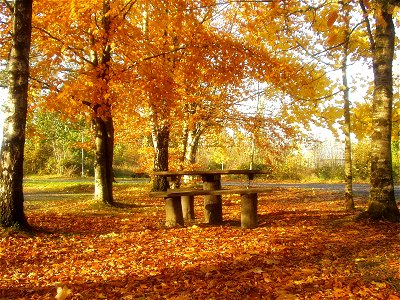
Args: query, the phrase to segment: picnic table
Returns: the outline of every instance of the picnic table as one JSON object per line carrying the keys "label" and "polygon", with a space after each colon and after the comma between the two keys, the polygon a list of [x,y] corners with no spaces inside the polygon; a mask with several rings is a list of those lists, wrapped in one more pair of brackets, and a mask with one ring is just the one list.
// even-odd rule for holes
{"label": "picnic table", "polygon": [[[166,191],[154,192],[149,193],[151,197],[162,197],[165,199],[166,221],[166,226],[183,225],[185,219],[187,220],[194,219],[194,196],[204,195],[204,202],[205,222],[211,224],[221,224],[223,220],[222,213],[222,195],[227,194],[240,194],[242,199],[241,204],[241,219],[242,227],[249,228],[257,226],[257,194],[272,190],[269,188],[251,188],[250,183],[256,174],[269,174],[269,171],[259,170],[188,170],[186,171],[158,171],[153,173],[154,175],[167,177],[168,180],[175,182],[178,176],[194,176],[201,177],[203,182],[202,189],[170,189]],[[221,181],[222,175],[246,175],[248,182],[246,188],[234,189],[222,189]]]}

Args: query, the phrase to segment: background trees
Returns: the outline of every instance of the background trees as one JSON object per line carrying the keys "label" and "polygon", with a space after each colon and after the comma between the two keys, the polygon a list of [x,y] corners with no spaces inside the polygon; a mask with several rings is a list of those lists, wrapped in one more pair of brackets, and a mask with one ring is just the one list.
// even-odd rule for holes
{"label": "background trees", "polygon": [[[45,105],[62,111],[67,115],[72,116],[83,112],[87,119],[92,123],[94,148],[95,198],[107,204],[113,204],[112,185],[114,179],[113,164],[114,138],[114,109],[123,103],[118,103],[124,99],[130,99],[120,88],[125,79],[126,66],[122,64],[123,58],[132,52],[121,52],[119,46],[128,42],[130,36],[126,34],[127,28],[132,28],[126,17],[134,5],[135,1],[122,2],[118,1],[112,2],[106,0],[81,3],[77,1],[64,1],[56,8],[48,10],[45,2],[40,2],[35,5],[36,10],[43,13],[37,14],[34,20],[35,28],[35,45],[37,60],[35,66],[37,71],[34,75],[40,89],[46,88],[50,91]],[[57,23],[49,22],[61,15]]]}
{"label": "background trees", "polygon": [[[329,174],[326,168],[323,173],[312,169],[321,167],[308,163],[304,149],[311,124],[333,128],[335,124],[341,124],[343,113],[353,105],[358,124],[364,123],[363,127],[350,124],[350,112],[345,115],[345,131],[349,141],[351,129],[358,135],[378,126],[373,123],[368,105],[350,100],[352,90],[346,74],[349,64],[369,55],[365,52],[370,31],[364,30],[368,13],[380,8],[380,2],[364,7],[364,16],[354,1],[343,1],[339,3],[255,1],[222,2],[213,0],[164,2],[148,0],[126,1],[91,0],[83,3],[79,1],[63,1],[50,9],[47,1],[34,2],[35,12],[31,63],[32,71],[30,107],[32,140],[27,144],[27,170],[34,165],[34,145],[42,145],[42,153],[52,153],[58,174],[68,170],[79,172],[79,152],[83,149],[94,158],[96,185],[96,197],[109,204],[113,203],[112,187],[114,156],[114,147],[117,146],[122,157],[129,152],[134,161],[127,163],[142,171],[202,167],[249,167],[254,155],[258,164],[275,170],[275,177],[281,169],[283,177],[302,166],[309,165],[311,174]],[[155,180],[154,189],[166,189],[166,182]],[[6,31],[9,23],[3,10],[1,26]],[[344,75],[340,78],[329,75],[341,69]],[[382,17],[368,22],[379,27]],[[382,9],[392,13],[392,2]],[[352,168],[347,166],[347,178],[351,179]],[[40,124],[52,120],[51,129]],[[2,59],[6,62],[8,54],[2,49]],[[8,42],[7,35],[2,34],[1,41]],[[81,125],[85,129],[83,145],[82,138]],[[44,164],[30,169],[45,169]],[[387,164],[381,169],[390,170],[391,166]],[[365,169],[357,163],[357,170]]]}
{"label": "background trees", "polygon": [[27,138],[25,148],[24,172],[28,175],[37,174],[52,174],[62,176],[72,176],[82,174],[82,167],[84,175],[93,175],[93,151],[91,151],[92,138],[85,140],[92,135],[85,121],[86,120],[72,122],[64,118],[60,113],[54,112],[41,112],[40,109],[35,109],[33,113],[29,115],[27,126]]}

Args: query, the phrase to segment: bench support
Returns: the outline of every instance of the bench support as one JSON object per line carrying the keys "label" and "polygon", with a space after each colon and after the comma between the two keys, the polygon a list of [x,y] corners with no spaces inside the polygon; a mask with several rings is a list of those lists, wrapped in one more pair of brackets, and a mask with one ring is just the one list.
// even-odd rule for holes
{"label": "bench support", "polygon": [[165,204],[166,220],[165,225],[168,227],[172,227],[178,225],[183,226],[184,224],[181,201],[181,197],[177,196],[179,197],[166,197],[165,200]]}
{"label": "bench support", "polygon": [[[205,222],[209,224],[221,224],[223,220],[222,215],[222,195],[204,195],[204,208]],[[221,184],[220,175],[208,175],[203,177],[203,190],[221,190]],[[211,176],[214,178],[209,178]]]}
{"label": "bench support", "polygon": [[256,228],[258,224],[257,215],[257,193],[250,193],[248,194],[242,194],[241,197],[241,227],[244,228]]}
{"label": "bench support", "polygon": [[195,219],[194,208],[194,196],[190,195],[188,196],[181,196],[181,200],[183,217],[184,221],[191,222],[193,222]]}
{"label": "bench support", "polygon": [[220,187],[220,181],[215,180],[214,183],[204,182],[204,186],[209,189],[197,190],[173,190],[154,192],[150,192],[150,197],[161,197],[165,199],[166,221],[166,226],[184,225],[184,220],[194,220],[194,196],[204,195],[205,221],[209,224],[222,224],[222,195],[231,194],[239,194],[241,197],[241,224],[242,228],[256,228],[258,224],[257,217],[257,197],[259,193],[268,193],[272,191],[272,188],[222,189]]}

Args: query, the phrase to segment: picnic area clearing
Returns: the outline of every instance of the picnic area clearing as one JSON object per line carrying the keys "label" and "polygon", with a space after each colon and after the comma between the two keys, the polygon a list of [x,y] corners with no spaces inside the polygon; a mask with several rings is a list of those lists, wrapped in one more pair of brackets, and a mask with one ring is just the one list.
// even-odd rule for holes
{"label": "picnic area clearing", "polygon": [[[0,298],[13,299],[53,299],[62,289],[71,291],[67,299],[252,299],[354,298],[400,299],[400,224],[354,221],[355,214],[342,210],[343,194],[329,191],[279,188],[267,195],[259,197],[259,227],[251,230],[239,228],[240,195],[228,195],[223,206],[224,221],[222,225],[208,225],[203,222],[203,201],[195,201],[196,221],[183,227],[168,228],[164,226],[164,199],[147,197],[149,186],[145,183],[115,183],[115,199],[120,204],[116,207],[103,206],[91,199],[90,187],[83,185],[57,192],[54,187],[46,195],[46,188],[31,184],[26,187],[26,213],[29,222],[35,230],[31,235],[0,229]],[[355,197],[357,209],[366,208],[367,197]]]}

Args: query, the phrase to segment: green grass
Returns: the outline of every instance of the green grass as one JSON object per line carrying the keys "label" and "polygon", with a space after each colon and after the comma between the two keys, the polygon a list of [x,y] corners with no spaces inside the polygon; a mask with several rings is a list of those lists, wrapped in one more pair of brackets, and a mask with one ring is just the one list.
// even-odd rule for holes
{"label": "green grass", "polygon": [[[86,179],[35,177],[24,180],[25,207],[27,211],[43,211],[60,213],[61,212],[77,213],[97,211],[98,214],[104,211],[110,211],[109,207],[105,205],[100,201],[94,199],[94,181],[92,178]],[[113,209],[117,211],[122,210],[131,204],[127,200],[127,195],[141,195],[149,190],[148,183],[138,180],[124,180],[113,184],[113,192],[116,205]]]}
{"label": "green grass", "polygon": [[[83,193],[94,192],[94,178],[74,178],[54,177],[50,177],[36,176],[34,177],[29,177],[24,179],[24,191],[29,193],[38,191],[46,193],[55,193],[70,192],[77,193],[81,192]],[[146,184],[147,181],[139,178],[134,179],[118,178],[116,183],[114,183],[114,187],[135,185]]]}

